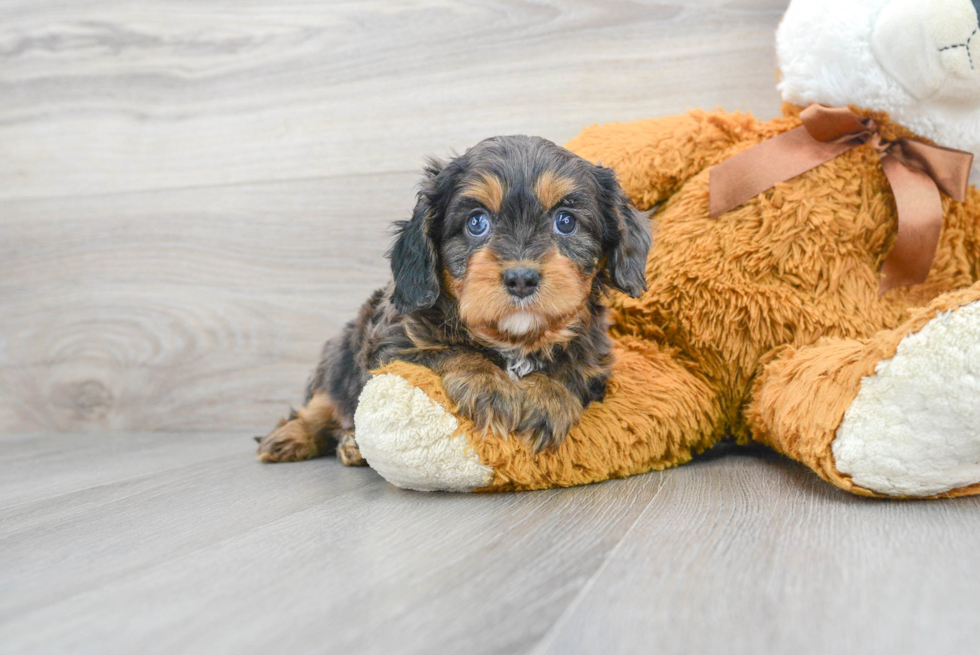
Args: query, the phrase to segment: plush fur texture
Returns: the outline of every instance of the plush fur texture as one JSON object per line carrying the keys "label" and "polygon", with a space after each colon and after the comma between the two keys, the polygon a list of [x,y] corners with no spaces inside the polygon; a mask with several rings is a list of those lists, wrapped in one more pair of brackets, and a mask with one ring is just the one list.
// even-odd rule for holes
{"label": "plush fur texture", "polygon": [[[756,382],[748,415],[756,439],[809,466],[826,480],[850,492],[870,496],[957,496],[978,493],[980,477],[963,479],[961,470],[971,463],[948,454],[946,439],[956,440],[959,456],[980,444],[978,425],[972,421],[976,399],[958,393],[975,385],[962,377],[963,370],[978,370],[978,354],[969,342],[962,343],[956,356],[962,367],[948,371],[939,368],[950,360],[949,346],[932,337],[934,320],[947,321],[961,309],[974,307],[980,298],[980,283],[968,288],[940,295],[926,306],[912,310],[907,319],[893,329],[858,339],[825,339],[804,348],[788,347],[777,353]],[[933,428],[918,445],[908,438],[908,423],[916,407],[870,407],[884,396],[879,391],[894,386],[894,379],[876,383],[877,371],[889,369],[894,359],[906,359],[910,341],[929,344],[926,359],[918,358],[918,364],[931,360],[931,368],[920,384],[915,380],[906,381],[920,393],[918,401],[932,405]],[[980,329],[980,318],[971,310],[955,320],[957,334],[966,338]],[[922,469],[930,466],[930,457],[945,461],[934,469],[930,484],[923,484]],[[888,425],[860,420],[889,410],[893,413]],[[846,433],[844,449],[846,464],[839,464],[835,454],[843,448],[835,440]],[[916,455],[927,455],[913,467],[909,458],[903,466],[902,458],[918,448]],[[878,474],[852,477],[850,473],[862,470]],[[891,479],[879,472],[891,466]],[[845,416],[850,413],[850,426],[845,425]],[[896,433],[905,433],[906,439],[896,438]]]}
{"label": "plush fur texture", "polygon": [[878,362],[872,375],[866,377],[857,396],[847,409],[832,445],[837,470],[851,478],[855,484],[895,495],[920,496],[944,493],[980,480],[980,325],[980,300],[954,310],[950,309],[929,320],[919,331],[908,334],[899,343],[892,358]]}
{"label": "plush fur texture", "polygon": [[423,491],[437,490],[468,491],[490,484],[494,473],[471,448],[465,436],[459,434],[459,422],[452,414],[402,377],[381,374],[368,381],[365,392],[369,398],[384,399],[380,402],[359,403],[355,416],[357,426],[367,436],[359,442],[360,452],[381,475],[399,487]]}

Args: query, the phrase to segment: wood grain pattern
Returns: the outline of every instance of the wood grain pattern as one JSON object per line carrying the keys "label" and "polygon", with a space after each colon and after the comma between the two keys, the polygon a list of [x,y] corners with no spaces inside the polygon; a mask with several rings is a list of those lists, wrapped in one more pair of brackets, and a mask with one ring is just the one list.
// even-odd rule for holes
{"label": "wood grain pattern", "polygon": [[[400,492],[367,469],[345,469],[332,459],[280,466],[262,465],[241,456],[240,444],[219,435],[200,435],[225,444],[224,456],[188,461],[183,468],[104,477],[97,486],[21,504],[0,512],[0,547],[5,563],[0,574],[0,643],[16,652],[83,652],[98,644],[100,652],[364,652],[462,652],[473,642],[491,644],[494,652],[511,652],[539,637],[597,568],[658,490],[657,477],[639,477],[564,493],[483,496]],[[160,447],[175,454],[185,447],[159,434]],[[81,466],[89,459],[84,450],[72,448]],[[159,457],[146,448],[139,450],[148,461]],[[376,646],[364,641],[378,635]]]}
{"label": "wood grain pattern", "polygon": [[563,143],[587,124],[675,113],[697,106],[752,110],[764,117],[778,113],[772,35],[786,0],[611,1],[605,0],[436,0],[345,2],[177,0],[163,4],[141,0],[5,0],[0,23],[0,431],[265,430],[299,397],[323,340],[348,320],[369,291],[386,280],[387,223],[410,214],[417,171],[425,154],[445,155],[496,133],[532,133]]}
{"label": "wood grain pattern", "polygon": [[874,653],[971,653],[980,639],[980,615],[975,592],[980,580],[980,561],[975,554],[980,500],[904,503],[850,497],[793,463],[777,458],[756,461],[721,459],[696,479],[682,468],[666,484],[580,595],[532,652],[536,655],[548,653],[616,653],[633,651],[653,638],[660,653],[826,653],[840,650]]}
{"label": "wood grain pattern", "polygon": [[758,0],[752,2],[490,1],[259,2],[246,9],[231,1],[152,3],[22,1],[6,3],[0,44],[3,57],[5,107],[0,114],[0,141],[14,157],[0,159],[0,198],[99,194],[138,189],[210,185],[417,169],[421,153],[468,145],[494,133],[539,133],[564,141],[589,122],[645,117],[664,108],[724,104],[735,107],[773,109],[772,31],[786,1]]}
{"label": "wood grain pattern", "polygon": [[[0,508],[0,653],[34,653],[445,653],[502,654],[531,653],[825,653],[854,648],[859,652],[952,654],[971,653],[980,636],[976,589],[980,582],[980,563],[973,550],[980,533],[976,497],[946,502],[880,502],[846,495],[795,464],[763,451],[699,461],[677,469],[574,489],[496,495],[426,494],[396,490],[368,469],[346,469],[330,458],[289,465],[261,465],[242,456],[241,434],[157,435],[40,435],[4,439],[17,445],[16,457],[0,458],[0,481],[32,479],[15,504]],[[63,469],[72,460],[81,473],[69,481]],[[61,445],[59,457],[49,456],[52,441]]]}
{"label": "wood grain pattern", "polygon": [[[258,431],[270,427],[292,402],[300,402],[303,386],[325,339],[341,328],[372,290],[387,280],[387,223],[402,216],[412,197],[413,174],[306,182],[276,183],[238,189],[188,189],[76,199],[70,216],[64,216],[62,200],[8,202],[10,241],[0,244],[0,285],[6,286],[0,324],[4,365],[0,367],[0,416],[9,430],[57,429],[188,430],[245,426]],[[386,177],[396,178],[391,193],[375,193]]]}

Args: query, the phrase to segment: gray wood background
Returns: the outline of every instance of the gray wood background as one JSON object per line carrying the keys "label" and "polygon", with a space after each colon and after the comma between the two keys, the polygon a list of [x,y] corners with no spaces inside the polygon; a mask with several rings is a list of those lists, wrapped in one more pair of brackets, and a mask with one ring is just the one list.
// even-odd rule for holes
{"label": "gray wood background", "polygon": [[446,155],[499,132],[539,134],[562,144],[588,124],[677,113],[695,107],[751,110],[762,118],[778,114],[773,33],[787,0],[490,0],[249,1],[233,0],[0,0],[0,432],[265,429],[298,400],[321,345],[387,277],[387,225],[411,212],[417,172],[426,154]]}

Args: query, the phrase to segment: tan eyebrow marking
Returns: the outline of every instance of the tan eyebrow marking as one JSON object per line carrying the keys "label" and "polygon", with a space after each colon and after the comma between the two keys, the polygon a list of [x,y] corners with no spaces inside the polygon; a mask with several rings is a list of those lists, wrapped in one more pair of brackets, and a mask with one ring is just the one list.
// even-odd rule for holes
{"label": "tan eyebrow marking", "polygon": [[534,192],[542,207],[546,210],[550,210],[555,206],[566,196],[573,192],[577,187],[575,180],[569,177],[560,177],[551,171],[544,171],[538,178],[535,183]]}
{"label": "tan eyebrow marking", "polygon": [[479,179],[473,180],[467,183],[463,190],[462,195],[477,200],[493,213],[498,214],[501,209],[504,196],[503,186],[501,180],[494,175],[485,172],[480,174]]}

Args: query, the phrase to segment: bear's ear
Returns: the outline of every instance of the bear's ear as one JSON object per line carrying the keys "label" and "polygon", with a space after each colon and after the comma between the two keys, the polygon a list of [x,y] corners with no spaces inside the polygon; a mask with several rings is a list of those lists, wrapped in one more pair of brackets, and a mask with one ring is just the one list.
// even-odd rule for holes
{"label": "bear's ear", "polygon": [[615,172],[611,169],[596,165],[595,173],[603,215],[606,223],[607,273],[612,286],[634,298],[639,297],[646,288],[645,273],[648,253],[652,243],[652,238],[649,222],[649,213],[639,212],[618,183]]}

